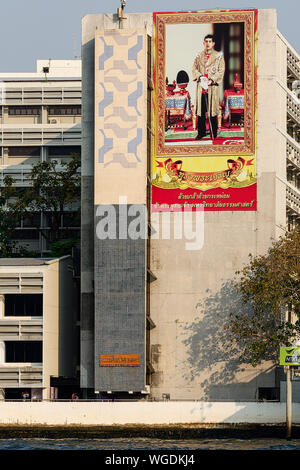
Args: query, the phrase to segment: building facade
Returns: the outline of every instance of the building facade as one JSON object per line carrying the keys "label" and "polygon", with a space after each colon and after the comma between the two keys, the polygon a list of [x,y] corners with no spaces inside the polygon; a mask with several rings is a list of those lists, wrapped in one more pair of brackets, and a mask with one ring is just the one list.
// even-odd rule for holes
{"label": "building facade", "polygon": [[[221,346],[224,325],[231,311],[241,307],[231,295],[230,284],[237,270],[247,263],[249,253],[256,255],[265,253],[273,241],[300,222],[299,105],[295,92],[300,75],[300,57],[278,30],[276,11],[258,9],[255,40],[257,44],[256,68],[255,117],[256,127],[255,142],[257,205],[256,210],[205,210],[203,216],[203,245],[197,250],[186,250],[186,239],[155,236],[154,224],[155,218],[151,201],[153,184],[152,156],[156,157],[152,136],[156,132],[153,110],[154,77],[152,61],[157,39],[152,13],[127,14],[123,20],[114,15],[88,15],[83,18],[82,29],[83,102],[81,268],[81,387],[87,391],[133,396],[146,393],[155,398],[249,401],[259,399],[279,398],[280,383],[284,379],[273,363],[267,362],[255,368],[232,359]],[[120,226],[124,221],[128,230],[139,207],[141,225],[148,228],[153,236],[136,238],[120,236]],[[119,236],[103,235],[103,227],[110,219],[105,219],[112,207]],[[178,220],[173,212],[168,220],[168,228],[172,233],[178,229]]]}
{"label": "building facade", "polygon": [[[42,162],[49,162],[56,160],[58,168],[62,168],[61,164],[70,160],[72,154],[80,154],[81,150],[81,60],[38,60],[36,66],[36,73],[0,73],[1,100],[0,113],[0,144],[1,148],[0,161],[0,186],[4,185],[3,180],[7,174],[14,179],[14,185],[21,190],[27,188],[30,184],[29,176],[33,165]],[[50,222],[47,213],[36,212],[30,219],[21,220],[19,226],[15,232],[15,239],[30,251],[36,252],[42,256],[50,250],[48,244],[40,229],[47,230]],[[80,221],[74,219],[74,214],[78,206],[72,204],[61,221],[61,229],[67,228],[77,235],[80,229]]]}
{"label": "building facade", "polygon": [[[73,279],[73,264],[70,255],[58,259],[28,258],[0,258],[0,385],[1,399],[34,399],[53,399],[61,397],[63,382],[59,382],[60,377],[67,378],[75,383],[75,379],[78,374],[78,318],[76,286]],[[71,398],[71,390],[67,398]]]}

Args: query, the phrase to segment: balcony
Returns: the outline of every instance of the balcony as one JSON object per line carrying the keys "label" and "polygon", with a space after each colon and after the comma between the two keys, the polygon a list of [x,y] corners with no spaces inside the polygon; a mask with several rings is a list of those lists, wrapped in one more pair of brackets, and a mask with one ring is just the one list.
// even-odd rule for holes
{"label": "balcony", "polygon": [[300,61],[299,57],[296,56],[290,48],[287,48],[287,65],[288,69],[292,74],[295,78],[300,79]]}
{"label": "balcony", "polygon": [[295,215],[300,215],[300,191],[295,188],[295,190],[290,184],[286,184],[286,202],[287,208],[289,213],[291,213]]}
{"label": "balcony", "polygon": [[25,293],[39,294],[43,292],[43,273],[0,273],[0,294],[7,294],[11,293],[22,294],[20,293],[27,294]]}
{"label": "balcony", "polygon": [[17,366],[15,365],[10,365],[0,366],[0,387],[3,388],[7,387],[12,388],[40,387],[42,386],[43,382],[43,370],[42,366],[36,366],[28,364],[28,365]]}
{"label": "balcony", "polygon": [[0,320],[0,341],[12,340],[37,341],[42,341],[43,337],[43,323],[42,319],[38,320],[37,319],[31,320],[28,319],[24,320],[3,319],[5,320]]}
{"label": "balcony", "polygon": [[298,124],[300,128],[300,105],[296,103],[296,96],[293,95],[293,93],[289,92],[287,94],[287,109],[288,117],[292,118],[296,124]]}
{"label": "balcony", "polygon": [[74,144],[81,145],[81,124],[72,125],[71,128],[69,124],[63,125],[47,124],[49,125],[36,124],[17,126],[14,124],[2,124],[0,127],[0,145],[13,145],[17,144],[24,145],[51,145]]}
{"label": "balcony", "polygon": [[12,87],[6,85],[2,90],[2,104],[7,105],[35,105],[68,104],[81,104],[81,87],[50,87],[49,85],[37,87]]}
{"label": "balcony", "polygon": [[286,147],[287,158],[296,168],[300,170],[300,145],[295,141],[291,138],[290,140],[287,140]]}

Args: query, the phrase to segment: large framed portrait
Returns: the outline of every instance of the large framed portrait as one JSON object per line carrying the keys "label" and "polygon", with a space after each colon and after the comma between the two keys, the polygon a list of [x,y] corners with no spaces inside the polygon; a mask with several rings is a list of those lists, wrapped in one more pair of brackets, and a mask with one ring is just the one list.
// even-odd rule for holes
{"label": "large framed portrait", "polygon": [[[154,60],[153,73],[154,83],[153,120],[154,124],[153,161],[153,186],[162,189],[197,189],[201,190],[252,187],[251,206],[237,206],[241,210],[255,210],[254,191],[256,196],[256,176],[255,161],[256,139],[256,70],[257,10],[228,10],[220,11],[176,12],[154,13]],[[241,198],[231,196],[236,203]],[[209,210],[221,210],[215,206]]]}

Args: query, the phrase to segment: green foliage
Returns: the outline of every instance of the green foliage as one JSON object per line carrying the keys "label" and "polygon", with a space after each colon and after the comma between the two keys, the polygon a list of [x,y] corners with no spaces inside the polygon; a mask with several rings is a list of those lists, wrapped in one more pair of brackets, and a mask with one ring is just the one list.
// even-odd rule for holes
{"label": "green foliage", "polygon": [[279,346],[289,346],[300,337],[300,232],[296,230],[288,233],[276,242],[274,242],[266,255],[256,256],[249,255],[250,263],[237,273],[239,277],[234,283],[235,290],[242,298],[244,309],[238,314],[231,314],[228,330],[229,337],[232,345],[238,343],[241,348],[240,361],[249,362],[254,366],[258,365],[264,360],[278,360]]}
{"label": "green foliage", "polygon": [[21,219],[28,218],[33,219],[32,214],[42,212],[47,213],[49,222],[47,230],[40,228],[39,219],[36,222],[36,227],[49,244],[53,253],[60,252],[64,253],[70,252],[70,248],[68,240],[59,247],[55,247],[55,243],[62,239],[66,239],[70,238],[70,232],[61,229],[61,218],[64,213],[72,203],[77,203],[80,199],[80,156],[74,153],[71,160],[67,163],[62,163],[63,169],[59,169],[55,160],[48,162],[40,162],[33,166],[30,176],[31,184],[22,194],[13,186],[14,180],[10,177],[6,176],[4,180],[4,186],[1,190],[0,197],[0,257],[32,256],[37,253],[32,253],[13,240],[14,231],[19,224]]}
{"label": "green foliage", "polygon": [[4,187],[1,188],[0,199],[0,257],[13,257],[22,256],[26,251],[25,247],[17,246],[13,239],[13,233],[21,218],[24,212],[22,203],[17,200],[17,190],[13,186],[13,179],[7,175],[4,179]]}
{"label": "green foliage", "polygon": [[58,241],[51,244],[50,251],[50,257],[61,257],[67,255],[71,255],[72,253],[72,248],[75,247],[78,242],[77,238],[73,238],[63,241]]}
{"label": "green foliage", "polygon": [[80,157],[74,153],[70,162],[66,163],[62,163],[63,170],[57,168],[57,162],[53,160],[49,162],[40,162],[33,167],[31,174],[32,185],[25,193],[22,198],[24,204],[28,212],[42,211],[48,214],[49,220],[49,230],[41,230],[42,235],[48,242],[53,243],[64,237],[60,229],[61,223],[61,218],[67,206],[80,200],[80,175],[78,171],[80,164]]}

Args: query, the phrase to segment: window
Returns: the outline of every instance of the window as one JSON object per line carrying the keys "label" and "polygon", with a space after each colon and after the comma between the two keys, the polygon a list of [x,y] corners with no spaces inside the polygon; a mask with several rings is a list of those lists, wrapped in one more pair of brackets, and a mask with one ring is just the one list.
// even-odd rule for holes
{"label": "window", "polygon": [[8,156],[13,157],[20,157],[27,156],[36,157],[40,157],[40,147],[36,146],[20,146],[16,147],[8,147]]}
{"label": "window", "polygon": [[80,227],[80,214],[77,212],[67,212],[63,213],[63,227]]}
{"label": "window", "polygon": [[48,147],[48,155],[51,156],[65,156],[63,155],[69,156],[72,154],[76,154],[80,155],[81,153],[81,147],[79,146],[56,146],[54,147]]}
{"label": "window", "polygon": [[48,114],[51,115],[81,115],[81,106],[79,105],[71,105],[67,106],[49,106],[48,110]]}
{"label": "window", "polygon": [[10,106],[8,110],[8,114],[11,115],[39,115],[40,113],[40,107],[28,106]]}
{"label": "window", "polygon": [[258,390],[258,400],[267,401],[279,401],[280,397],[280,388],[278,387],[259,387]]}
{"label": "window", "polygon": [[26,228],[39,227],[40,227],[41,221],[41,214],[38,212],[34,213],[27,213],[27,217],[24,217],[22,220],[22,226]]}
{"label": "window", "polygon": [[42,363],[42,341],[6,341],[5,344],[5,361],[8,363],[20,362]]}
{"label": "window", "polygon": [[39,238],[39,230],[37,229],[25,229],[21,228],[13,231],[12,238],[14,240],[38,240]]}
{"label": "window", "polygon": [[42,294],[5,294],[5,316],[43,316],[43,298]]}

